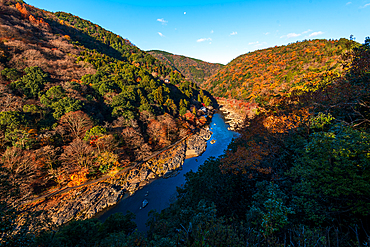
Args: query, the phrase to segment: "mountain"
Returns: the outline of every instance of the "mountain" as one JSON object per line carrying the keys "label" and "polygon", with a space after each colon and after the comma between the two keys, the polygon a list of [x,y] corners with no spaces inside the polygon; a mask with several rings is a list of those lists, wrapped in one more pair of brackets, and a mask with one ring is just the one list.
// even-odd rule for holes
{"label": "mountain", "polygon": [[147,52],[159,60],[169,68],[178,71],[183,75],[184,75],[186,79],[199,84],[205,81],[209,78],[225,65],[217,63],[210,63],[206,62],[196,59],[180,55],[176,55],[168,52],[156,50],[152,50]]}
{"label": "mountain", "polygon": [[313,90],[321,85],[324,77],[335,74],[339,75],[343,73],[341,61],[342,56],[348,49],[348,45],[353,42],[342,38],[339,40],[308,40],[294,43],[283,46],[277,46],[244,54],[236,58],[220,70],[204,83],[200,84],[201,87],[207,90],[215,96],[266,103],[272,98],[291,94],[294,90]]}
{"label": "mountain", "polygon": [[[103,175],[112,169],[126,166],[132,161],[143,159],[154,151],[163,147],[185,136],[201,122],[197,121],[187,122],[184,115],[204,103],[209,106],[210,100],[198,87],[195,83],[185,80],[181,74],[168,68],[152,56],[134,45],[128,40],[88,21],[64,12],[53,13],[36,8],[18,0],[8,0],[0,2],[0,148],[1,164],[14,184],[20,184],[18,198],[25,198],[57,186],[80,184],[86,180]],[[163,78],[171,78],[170,83],[164,83]]]}

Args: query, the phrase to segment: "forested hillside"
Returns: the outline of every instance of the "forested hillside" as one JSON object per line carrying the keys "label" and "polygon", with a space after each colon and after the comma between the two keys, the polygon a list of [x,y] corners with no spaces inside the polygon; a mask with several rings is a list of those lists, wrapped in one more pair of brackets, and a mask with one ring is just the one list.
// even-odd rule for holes
{"label": "forested hillside", "polygon": [[[77,16],[61,12],[53,13],[35,8],[20,1],[9,0],[0,2],[0,162],[6,176],[14,187],[18,186],[19,190],[15,194],[11,195],[12,199],[26,199],[52,188],[68,185],[78,185],[89,179],[95,178],[107,173],[111,170],[123,167],[135,160],[140,160],[157,150],[185,136],[198,125],[205,124],[195,116],[195,121],[187,122],[184,114],[197,114],[195,107],[200,107],[201,103],[210,104],[210,99],[192,82],[186,81],[181,74],[166,67],[159,61],[121,37]],[[171,78],[171,83],[164,83],[163,78]]]}
{"label": "forested hillside", "polygon": [[[167,66],[121,37],[76,16],[62,12],[54,13],[37,9],[18,0],[8,0],[0,2],[0,246],[285,246],[370,246],[370,36],[361,44],[348,39],[332,40],[310,40],[248,53],[235,59],[201,86],[230,102],[239,111],[245,111],[245,126],[221,157],[208,159],[197,171],[186,173],[186,183],[177,189],[176,198],[170,206],[161,212],[151,212],[146,235],[135,230],[134,215],[130,213],[113,215],[104,222],[93,219],[72,222],[59,227],[47,224],[37,225],[33,214],[23,211],[21,201],[63,186],[73,186],[122,168],[181,138],[205,123],[197,110],[202,104],[209,105],[211,101],[195,82],[186,81],[182,74]],[[31,225],[40,231],[29,231]],[[168,77],[171,83],[163,82]]]}
{"label": "forested hillside", "polygon": [[199,84],[204,82],[217,72],[217,71],[223,67],[223,64],[210,63],[206,62],[196,59],[184,56],[174,54],[163,51],[156,50],[148,51],[148,53],[159,60],[169,68],[178,71],[183,75],[184,75],[186,79]]}
{"label": "forested hillside", "polygon": [[337,61],[344,66],[337,69],[346,72],[341,76],[323,71],[326,77],[321,77],[315,88],[297,87],[288,94],[275,95],[274,104],[260,105],[254,117],[246,120],[247,124],[222,157],[210,159],[202,165],[196,173],[191,172],[186,175],[187,181],[183,188],[179,188],[177,201],[159,214],[154,214],[150,223],[151,229],[149,235],[151,239],[170,239],[189,246],[197,246],[201,244],[212,246],[366,246],[370,244],[369,233],[370,187],[368,182],[370,178],[370,137],[369,130],[370,36],[362,46],[348,40],[343,45],[349,50]]}
{"label": "forested hillside", "polygon": [[199,85],[203,88],[207,90],[215,96],[244,100],[253,101],[264,104],[269,103],[270,100],[277,96],[289,95],[296,89],[307,91],[316,90],[323,83],[329,83],[322,79],[327,77],[327,75],[336,75],[343,74],[342,61],[341,57],[348,49],[348,40],[344,39],[337,40],[310,40],[294,43],[284,46],[274,47],[256,51],[242,55],[236,58],[215,74],[206,82]]}
{"label": "forested hillside", "polygon": [[342,76],[326,78],[330,83],[322,83],[317,89],[307,91],[298,89],[290,94],[277,97],[278,104],[261,106],[254,118],[246,120],[249,124],[231,144],[223,156],[209,159],[195,172],[186,173],[186,183],[178,191],[177,200],[162,212],[153,212],[148,223],[150,229],[146,236],[136,231],[132,214],[111,216],[105,223],[92,220],[74,222],[59,229],[56,233],[50,232],[35,239],[33,243],[46,246],[87,246],[91,245],[104,246],[323,246],[366,246],[370,244],[369,233],[370,188],[369,184],[370,154],[369,114],[370,52],[370,36],[363,45],[354,47],[352,42],[347,41],[349,50],[343,57],[346,73]]}

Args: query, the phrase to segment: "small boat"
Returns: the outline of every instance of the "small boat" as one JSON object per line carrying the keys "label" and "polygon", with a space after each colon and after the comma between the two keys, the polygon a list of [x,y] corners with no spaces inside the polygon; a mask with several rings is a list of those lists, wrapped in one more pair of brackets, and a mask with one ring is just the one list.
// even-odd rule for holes
{"label": "small boat", "polygon": [[142,208],[145,208],[147,206],[148,202],[148,200],[144,199],[142,203]]}
{"label": "small boat", "polygon": [[215,140],[211,140],[210,143],[213,144],[217,141]]}

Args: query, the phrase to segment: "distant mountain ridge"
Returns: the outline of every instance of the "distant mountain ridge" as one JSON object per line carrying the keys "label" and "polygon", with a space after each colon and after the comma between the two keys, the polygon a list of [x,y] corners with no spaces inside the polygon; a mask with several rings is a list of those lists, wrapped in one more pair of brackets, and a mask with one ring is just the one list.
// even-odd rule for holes
{"label": "distant mountain ridge", "polygon": [[202,83],[208,79],[220,69],[225,65],[217,63],[210,63],[197,59],[180,55],[176,55],[165,51],[156,50],[152,50],[147,52],[157,59],[161,61],[168,67],[178,71],[185,76],[185,78],[192,81],[196,83]]}

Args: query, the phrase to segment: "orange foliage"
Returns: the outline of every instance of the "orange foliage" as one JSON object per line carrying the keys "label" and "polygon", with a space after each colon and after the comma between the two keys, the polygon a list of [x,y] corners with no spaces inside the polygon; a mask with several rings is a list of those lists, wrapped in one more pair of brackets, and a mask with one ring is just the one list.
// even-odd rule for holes
{"label": "orange foliage", "polygon": [[20,13],[21,13],[23,18],[28,19],[29,15],[30,15],[25,6],[25,4],[16,3],[16,7]]}
{"label": "orange foliage", "polygon": [[87,181],[86,175],[89,173],[88,170],[89,169],[83,169],[71,175],[70,178],[71,181],[69,182],[67,186],[70,187],[78,186],[82,184]]}
{"label": "orange foliage", "polygon": [[276,97],[280,97],[289,96],[294,91],[316,90],[318,81],[322,80],[328,67],[336,73],[343,74],[344,72],[340,63],[342,54],[346,50],[345,45],[348,40],[343,39],[335,42],[326,40],[318,40],[298,42],[285,46],[275,47],[257,51],[240,56],[220,70],[201,86],[216,96],[234,98],[241,100],[246,100],[262,104],[269,104],[270,100]]}

